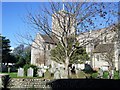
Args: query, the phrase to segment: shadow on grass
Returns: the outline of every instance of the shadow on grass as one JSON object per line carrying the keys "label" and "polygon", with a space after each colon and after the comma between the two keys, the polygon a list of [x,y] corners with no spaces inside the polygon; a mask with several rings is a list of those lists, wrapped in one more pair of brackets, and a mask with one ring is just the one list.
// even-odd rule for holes
{"label": "shadow on grass", "polygon": [[118,88],[120,88],[119,86],[120,80],[105,79],[59,79],[52,81],[46,84],[49,85],[53,88],[51,89],[54,90],[64,88],[74,88],[72,89],[79,88],[87,88],[92,89],[96,88],[97,89],[98,88],[103,89],[103,90],[107,88],[109,89],[113,88],[111,89],[115,88],[113,89]]}

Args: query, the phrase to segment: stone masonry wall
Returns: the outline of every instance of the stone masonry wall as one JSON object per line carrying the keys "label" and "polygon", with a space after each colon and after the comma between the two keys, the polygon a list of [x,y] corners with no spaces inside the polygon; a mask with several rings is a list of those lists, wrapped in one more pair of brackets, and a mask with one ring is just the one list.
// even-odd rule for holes
{"label": "stone masonry wall", "polygon": [[33,78],[35,79],[31,78],[12,78],[10,82],[10,84],[8,88],[49,88],[51,87],[47,85],[46,87],[46,83],[50,81],[51,80],[42,80],[39,78]]}

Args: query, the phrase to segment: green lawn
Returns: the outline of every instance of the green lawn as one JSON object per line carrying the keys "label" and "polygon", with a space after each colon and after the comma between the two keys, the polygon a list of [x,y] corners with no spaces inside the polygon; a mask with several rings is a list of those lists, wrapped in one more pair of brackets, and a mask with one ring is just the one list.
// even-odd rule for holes
{"label": "green lawn", "polygon": [[[48,72],[45,73],[44,77],[26,77],[28,76],[21,77],[17,77],[17,72],[12,72],[10,73],[3,73],[5,74],[9,74],[11,78],[35,78],[48,79],[52,79],[50,80],[54,79],[53,76],[51,78],[51,74]],[[98,74],[97,72],[92,74],[85,74],[83,71],[81,71],[77,74],[79,75],[73,74],[72,73],[70,78],[87,78],[84,76],[90,77],[88,76],[92,75],[93,78],[97,78]],[[115,70],[114,79],[119,79],[119,73],[120,72],[116,71]],[[103,75],[103,79],[108,79],[108,72],[106,70]]]}
{"label": "green lawn", "polygon": [[17,76],[17,72],[12,72],[10,73],[2,73],[5,74],[10,74],[8,75],[12,78],[16,78]]}

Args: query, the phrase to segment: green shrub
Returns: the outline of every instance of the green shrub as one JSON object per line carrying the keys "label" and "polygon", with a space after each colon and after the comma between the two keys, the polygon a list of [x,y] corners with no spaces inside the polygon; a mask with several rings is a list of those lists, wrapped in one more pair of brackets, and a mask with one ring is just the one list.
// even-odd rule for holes
{"label": "green shrub", "polygon": [[24,67],[24,75],[27,76],[27,70],[31,67],[29,66],[31,65],[28,64],[24,65],[23,69]]}
{"label": "green shrub", "polygon": [[96,72],[97,73],[93,73],[92,76],[93,78],[97,78],[98,77],[98,73]]}
{"label": "green shrub", "polygon": [[88,64],[85,64],[85,68],[83,70],[86,74],[90,74],[95,73],[98,71],[94,71],[92,67]]}
{"label": "green shrub", "polygon": [[103,77],[104,79],[108,79],[109,73],[108,71],[104,71],[103,73]]}
{"label": "green shrub", "polygon": [[34,70],[33,75],[35,78],[37,75],[37,70],[38,70],[37,66],[28,64],[27,63],[24,67],[24,75],[27,76],[27,71],[30,67],[33,68],[33,72]]}
{"label": "green shrub", "polygon": [[119,71],[114,71],[114,79],[119,79]]}

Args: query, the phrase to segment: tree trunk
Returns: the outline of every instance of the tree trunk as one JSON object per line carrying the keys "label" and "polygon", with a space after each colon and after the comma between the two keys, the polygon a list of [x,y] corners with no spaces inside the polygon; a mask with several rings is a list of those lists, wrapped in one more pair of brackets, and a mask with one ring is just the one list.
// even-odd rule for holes
{"label": "tree trunk", "polygon": [[68,68],[69,62],[69,57],[66,57],[65,64],[65,68],[66,78],[69,78],[69,66]]}
{"label": "tree trunk", "polygon": [[109,79],[114,79],[114,67],[113,63],[110,67],[109,74]]}

